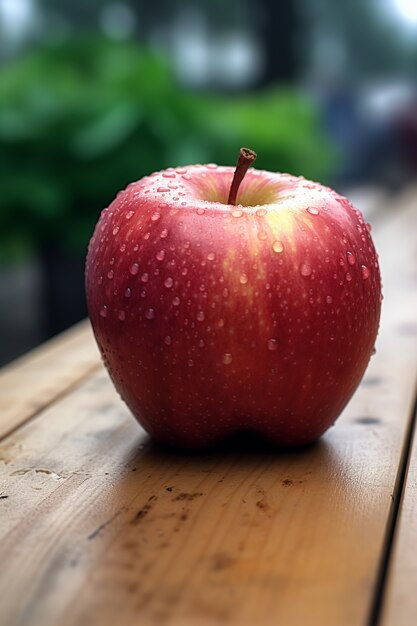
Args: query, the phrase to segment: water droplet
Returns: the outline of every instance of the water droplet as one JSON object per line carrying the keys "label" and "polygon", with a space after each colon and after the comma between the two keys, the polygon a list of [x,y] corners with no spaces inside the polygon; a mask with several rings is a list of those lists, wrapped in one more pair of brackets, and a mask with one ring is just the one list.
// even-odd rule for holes
{"label": "water droplet", "polygon": [[200,207],[199,209],[198,207],[196,211],[198,215],[203,215],[205,213],[205,209]]}
{"label": "water droplet", "polygon": [[361,270],[362,278],[364,279],[368,279],[370,274],[370,272],[367,266],[363,265],[361,265]]}
{"label": "water droplet", "polygon": [[313,207],[308,207],[306,211],[312,215],[318,215],[320,211],[317,208]]}
{"label": "water droplet", "polygon": [[204,321],[205,317],[204,313],[202,312],[204,311],[199,311],[197,314],[197,320],[201,322]]}
{"label": "water droplet", "polygon": [[352,252],[348,251],[346,254],[347,256],[347,260],[349,264],[349,265],[353,266],[355,264],[356,260],[355,256],[354,255]]}
{"label": "water droplet", "polygon": [[195,362],[191,359],[189,359],[188,362],[187,361],[189,367],[193,367],[194,363]]}
{"label": "water droplet", "polygon": [[114,227],[112,232],[114,236],[117,235],[120,229],[119,226],[115,226],[117,227]]}
{"label": "water droplet", "polygon": [[240,209],[233,209],[231,213],[233,217],[238,218],[242,217],[243,213],[244,212]]}
{"label": "water droplet", "polygon": [[103,305],[100,310],[100,315],[101,317],[106,318],[107,316],[108,310],[106,305]]}
{"label": "water droplet", "polygon": [[130,298],[132,294],[130,287],[129,289],[128,287],[125,291],[125,296],[126,298]]}
{"label": "water droplet", "polygon": [[264,240],[266,240],[268,235],[267,236],[267,232],[264,230],[259,230],[258,233],[258,238],[263,241]]}
{"label": "water droplet", "polygon": [[227,287],[226,286],[223,290],[222,295],[223,293],[223,297],[227,298],[229,294],[229,291]]}
{"label": "water droplet", "polygon": [[150,308],[146,310],[145,315],[146,319],[150,320],[155,318],[155,312],[153,308]]}
{"label": "water droplet", "polygon": [[248,280],[248,278],[247,274],[243,273],[240,276],[239,280],[242,285],[247,284]]}
{"label": "water droplet", "polygon": [[98,279],[98,285],[101,285],[103,282],[103,276],[101,275]]}
{"label": "water droplet", "polygon": [[125,311],[121,310],[119,310],[118,314],[118,318],[120,321],[124,321],[126,317]]}
{"label": "water droplet", "polygon": [[372,231],[372,227],[370,223],[366,223],[366,228],[369,233]]}
{"label": "water droplet", "polygon": [[276,351],[278,347],[278,341],[275,339],[269,339],[267,343],[268,350],[272,351]]}
{"label": "water droplet", "polygon": [[125,217],[127,218],[125,219],[131,219],[132,216],[133,218],[134,212],[135,211],[130,210],[132,211],[129,211],[127,212]]}
{"label": "water droplet", "polygon": [[130,268],[130,270],[129,270],[132,275],[137,275],[139,270],[139,266],[138,263],[133,263]]}
{"label": "water droplet", "polygon": [[172,287],[174,282],[172,278],[170,277],[169,277],[165,279],[164,283],[165,287],[170,288]]}
{"label": "water droplet", "polygon": [[167,345],[171,345],[172,341],[171,337],[168,334],[164,339],[164,343]]}
{"label": "water droplet", "polygon": [[256,214],[258,217],[262,217],[266,215],[267,214],[267,210],[265,208],[261,208],[257,210],[256,209]]}
{"label": "water droplet", "polygon": [[345,266],[345,262],[343,258],[340,258],[339,261],[339,265],[341,266]]}
{"label": "water droplet", "polygon": [[349,282],[352,280],[352,277],[350,273],[348,271],[346,274],[346,281]]}
{"label": "water droplet", "polygon": [[215,258],[215,253],[212,252],[207,255],[207,259],[210,261],[213,261]]}
{"label": "water droplet", "polygon": [[180,302],[180,298],[177,296],[173,298],[172,304],[175,306],[179,306]]}
{"label": "water droplet", "polygon": [[107,274],[107,276],[110,280],[113,279],[114,273],[113,269],[112,271],[111,269]]}
{"label": "water droplet", "polygon": [[210,163],[205,166],[209,169],[213,169],[212,170],[218,169],[218,165],[214,163]]}
{"label": "water droplet", "polygon": [[223,364],[228,365],[232,363],[233,358],[231,353],[225,353],[222,358],[222,360]]}
{"label": "water droplet", "polygon": [[186,174],[187,172],[187,168],[179,167],[175,169],[176,172],[181,175],[182,174]]}
{"label": "water droplet", "polygon": [[159,193],[166,193],[170,191],[171,190],[167,187],[158,187],[156,191]]}
{"label": "water droplet", "polygon": [[163,250],[158,251],[156,255],[156,259],[159,261],[160,261],[164,260],[165,256],[165,250],[161,249]]}
{"label": "water droplet", "polygon": [[168,235],[168,231],[166,228],[162,230],[160,234],[160,238],[163,239],[167,237]]}
{"label": "water droplet", "polygon": [[149,275],[146,271],[145,273],[143,273],[141,277],[141,281],[144,283],[147,283],[149,279]]}
{"label": "water droplet", "polygon": [[166,171],[162,172],[162,178],[167,178],[172,179],[176,177],[176,176],[175,172],[171,171]]}
{"label": "water droplet", "polygon": [[154,212],[151,217],[151,221],[155,221],[159,220],[161,216],[159,212]]}
{"label": "water droplet", "polygon": [[278,253],[282,253],[284,249],[284,247],[281,241],[279,240],[275,240],[272,245],[272,248],[274,252]]}
{"label": "water droplet", "polygon": [[300,272],[302,276],[307,277],[311,275],[312,271],[312,269],[310,265],[306,263],[302,263],[300,266]]}
{"label": "water droplet", "polygon": [[328,295],[326,298],[326,302],[327,304],[331,304],[333,303],[333,299],[332,296]]}
{"label": "water droplet", "polygon": [[221,317],[221,319],[219,319],[218,323],[218,327],[221,328],[224,326],[224,321]]}
{"label": "water droplet", "polygon": [[126,249],[126,244],[124,243],[119,247],[121,248],[119,248],[121,252],[124,252]]}

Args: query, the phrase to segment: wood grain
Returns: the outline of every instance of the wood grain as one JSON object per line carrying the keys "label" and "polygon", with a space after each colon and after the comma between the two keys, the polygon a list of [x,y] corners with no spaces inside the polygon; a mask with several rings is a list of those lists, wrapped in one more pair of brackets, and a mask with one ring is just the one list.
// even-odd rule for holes
{"label": "wood grain", "polygon": [[417,366],[417,281],[416,276],[417,216],[407,196],[397,202],[396,212],[375,237],[381,253],[385,292],[382,323],[376,351],[362,384],[335,427],[316,446],[289,454],[278,453],[251,442],[232,442],[222,448],[197,456],[170,453],[152,445],[121,403],[103,370],[89,376],[74,390],[54,402],[0,443],[0,573],[7,573],[0,582],[0,624],[10,626],[168,625],[284,625],[357,626],[367,624],[384,547],[398,472],[404,460],[404,436],[412,413]]}
{"label": "wood grain", "polygon": [[14,362],[0,371],[0,439],[8,434],[41,410],[60,395],[65,392],[99,367],[99,358],[98,351],[93,338],[89,322],[83,322],[68,331],[51,340],[36,350]]}

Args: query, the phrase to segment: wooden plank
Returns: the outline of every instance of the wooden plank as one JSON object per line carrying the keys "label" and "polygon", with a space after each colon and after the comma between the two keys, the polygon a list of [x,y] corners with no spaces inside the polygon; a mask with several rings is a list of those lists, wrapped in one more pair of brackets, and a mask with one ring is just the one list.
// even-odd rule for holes
{"label": "wooden plank", "polygon": [[416,584],[417,578],[417,558],[416,554],[417,538],[417,446],[416,423],[415,423],[408,468],[406,473],[404,490],[399,511],[399,517],[397,522],[384,597],[380,622],[381,626],[409,626],[415,623],[417,610]]}
{"label": "wooden plank", "polygon": [[397,474],[402,461],[405,432],[413,403],[417,358],[415,266],[413,262],[417,240],[417,215],[404,197],[403,205],[376,238],[380,250],[386,295],[378,347],[361,387],[337,424],[318,444],[302,452],[282,454],[248,445],[245,450],[233,444],[200,456],[169,453],[153,446],[128,413],[102,370],[0,443],[0,454],[10,459],[0,467],[0,519],[0,562],[6,575],[0,583],[0,623],[6,625],[53,626],[164,624],[297,625],[359,626],[367,623],[385,544]]}
{"label": "wooden plank", "polygon": [[0,371],[0,439],[8,434],[41,410],[56,398],[70,389],[87,375],[99,368],[99,357],[89,322],[85,321],[46,343],[44,345],[14,362]]}

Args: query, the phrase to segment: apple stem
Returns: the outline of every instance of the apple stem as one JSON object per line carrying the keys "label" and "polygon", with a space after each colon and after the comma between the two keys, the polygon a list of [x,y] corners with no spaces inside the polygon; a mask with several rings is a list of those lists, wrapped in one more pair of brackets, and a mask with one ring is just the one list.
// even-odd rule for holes
{"label": "apple stem", "polygon": [[240,185],[247,171],[252,164],[255,160],[257,156],[255,152],[251,149],[247,148],[241,148],[239,154],[239,155],[229,193],[228,200],[228,204],[232,205],[236,205],[237,195]]}

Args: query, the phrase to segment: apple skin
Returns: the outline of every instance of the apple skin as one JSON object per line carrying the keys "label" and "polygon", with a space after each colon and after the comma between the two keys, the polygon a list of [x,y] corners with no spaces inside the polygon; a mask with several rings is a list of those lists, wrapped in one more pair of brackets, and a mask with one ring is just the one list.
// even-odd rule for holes
{"label": "apple skin", "polygon": [[86,287],[89,312],[97,343],[114,385],[134,415],[156,441],[178,447],[197,448],[211,444],[236,431],[253,431],[280,447],[300,446],[316,440],[332,425],[358,386],[371,356],[378,331],[382,295],[377,257],[370,233],[360,212],[345,198],[328,188],[290,175],[250,169],[241,186],[236,207],[226,204],[234,168],[206,165],[161,171],[129,185],[102,213],[89,246],[86,267]]}

